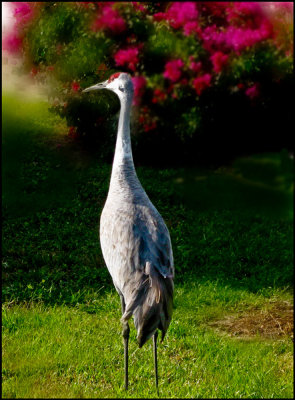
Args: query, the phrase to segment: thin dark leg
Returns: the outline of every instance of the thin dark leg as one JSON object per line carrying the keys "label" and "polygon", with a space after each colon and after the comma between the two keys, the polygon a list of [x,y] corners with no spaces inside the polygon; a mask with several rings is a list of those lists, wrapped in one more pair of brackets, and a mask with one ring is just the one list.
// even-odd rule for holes
{"label": "thin dark leg", "polygon": [[125,376],[125,390],[129,389],[128,388],[128,347],[129,335],[130,329],[128,324],[127,322],[123,325],[123,329],[124,347],[124,358]]}
{"label": "thin dark leg", "polygon": [[153,337],[153,344],[154,360],[155,376],[155,380],[157,392],[157,393],[159,397],[158,382],[158,370],[157,353],[157,342],[158,332],[156,331]]}
{"label": "thin dark leg", "polygon": [[125,310],[125,303],[124,298],[122,294],[120,294],[121,305],[122,315],[124,314]]}
{"label": "thin dark leg", "polygon": [[[123,324],[123,329],[122,333],[124,341],[124,360],[125,378],[125,390],[129,389],[128,388],[128,345],[130,328],[129,327],[128,322],[127,322]],[[120,295],[121,302],[122,314],[123,315],[125,311],[125,303],[123,295]]]}

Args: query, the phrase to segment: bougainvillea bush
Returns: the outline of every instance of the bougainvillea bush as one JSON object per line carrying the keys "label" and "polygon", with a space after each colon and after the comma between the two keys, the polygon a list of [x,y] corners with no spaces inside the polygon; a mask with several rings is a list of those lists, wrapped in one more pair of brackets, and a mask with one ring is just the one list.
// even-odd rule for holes
{"label": "bougainvillea bush", "polygon": [[225,160],[238,154],[254,151],[278,150],[283,147],[289,147],[291,105],[290,96],[293,90],[292,70],[293,54],[293,3],[223,2],[41,2],[11,3],[15,19],[14,31],[1,43],[4,49],[22,54],[24,70],[37,80],[49,84],[52,110],[65,117],[69,128],[68,134],[74,139],[91,145],[96,144],[105,158],[111,161],[116,130],[116,112],[120,107],[115,95],[106,91],[98,93],[83,94],[81,89],[108,78],[113,72],[124,71],[132,75],[135,88],[133,111],[133,148],[138,162],[170,162],[175,164],[183,162]]}

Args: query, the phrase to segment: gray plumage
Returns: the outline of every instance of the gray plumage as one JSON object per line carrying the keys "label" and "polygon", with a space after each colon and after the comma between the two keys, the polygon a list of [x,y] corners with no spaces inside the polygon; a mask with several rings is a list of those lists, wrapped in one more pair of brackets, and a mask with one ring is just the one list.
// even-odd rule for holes
{"label": "gray plumage", "polygon": [[112,277],[114,285],[121,298],[122,308],[123,337],[129,337],[129,330],[128,321],[133,315],[135,326],[137,330],[137,339],[140,347],[152,336],[156,334],[158,328],[162,333],[162,341],[166,333],[171,320],[172,312],[174,267],[171,242],[169,232],[161,216],[149,199],[139,181],[135,170],[132,156],[130,136],[130,114],[133,95],[133,85],[130,76],[125,73],[117,73],[101,84],[95,85],[84,91],[88,91],[104,88],[111,90],[118,95],[121,105],[116,146],[109,190],[106,202],[101,215],[100,224],[100,239],[103,255],[108,269]]}

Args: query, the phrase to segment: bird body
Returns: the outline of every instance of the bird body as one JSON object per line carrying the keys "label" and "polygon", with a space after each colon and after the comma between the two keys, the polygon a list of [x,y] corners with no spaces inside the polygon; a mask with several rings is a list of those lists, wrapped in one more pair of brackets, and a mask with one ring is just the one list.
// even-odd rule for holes
{"label": "bird body", "polygon": [[119,294],[123,296],[126,307],[121,320],[128,321],[133,314],[138,334],[137,338],[141,347],[154,333],[158,327],[164,337],[170,322],[172,311],[173,285],[172,281],[170,260],[173,258],[167,229],[160,215],[145,194],[145,196],[140,196],[141,201],[134,201],[124,202],[119,196],[114,200],[108,198],[101,216],[100,229],[100,238],[103,255],[114,284]]}
{"label": "bird body", "polygon": [[[123,335],[125,343],[125,373],[127,357],[127,380],[125,375],[125,384],[128,385],[128,346],[129,330],[128,321],[133,314],[135,326],[137,330],[137,339],[140,347],[153,335],[155,347],[157,330],[162,330],[162,340],[166,333],[172,316],[173,284],[174,272],[172,248],[169,232],[163,219],[146,194],[136,174],[132,155],[130,133],[130,116],[133,94],[133,83],[128,73],[117,73],[101,84],[95,85],[85,90],[87,91],[104,88],[114,91],[118,95],[121,105],[116,145],[108,196],[101,215],[100,224],[100,239],[103,256],[115,287],[121,298],[122,310]],[[155,367],[156,365],[156,346],[155,348]]]}

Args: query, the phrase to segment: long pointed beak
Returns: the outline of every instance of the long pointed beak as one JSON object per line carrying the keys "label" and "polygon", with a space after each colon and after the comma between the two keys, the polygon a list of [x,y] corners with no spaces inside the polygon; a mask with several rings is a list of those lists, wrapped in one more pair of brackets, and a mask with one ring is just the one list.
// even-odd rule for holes
{"label": "long pointed beak", "polygon": [[99,83],[95,85],[89,87],[83,90],[82,92],[87,92],[95,90],[103,89],[107,87],[106,86],[108,82],[107,79],[106,81]]}

